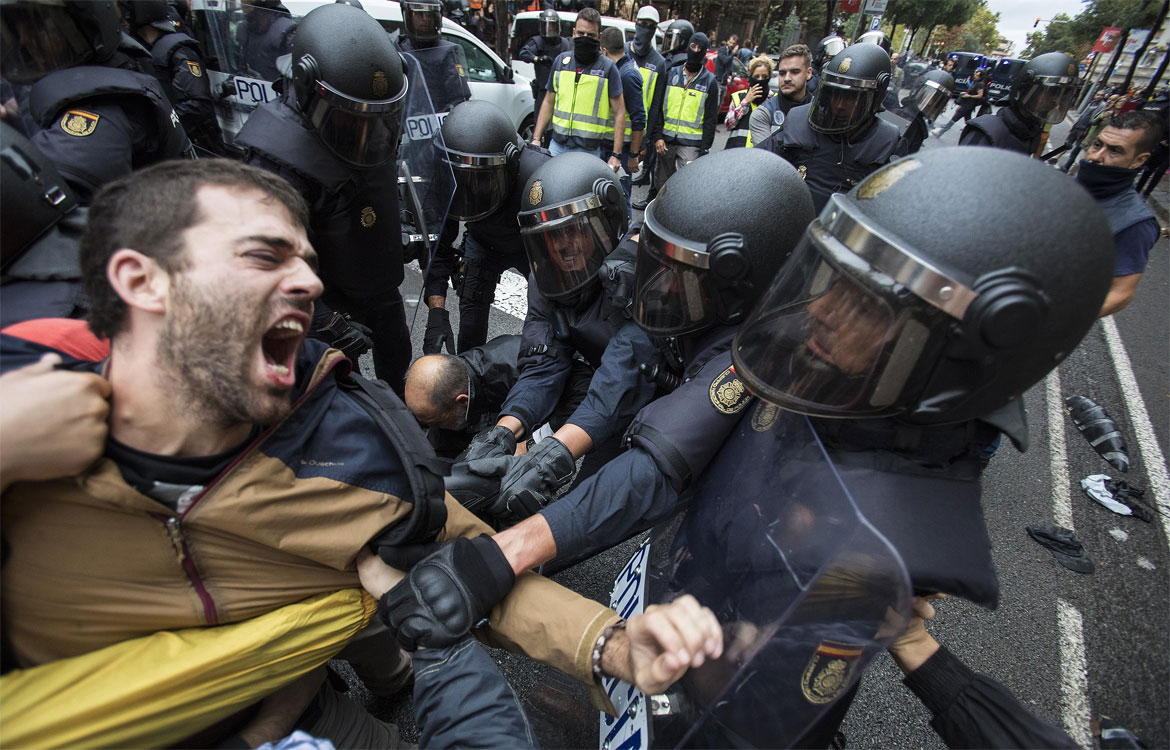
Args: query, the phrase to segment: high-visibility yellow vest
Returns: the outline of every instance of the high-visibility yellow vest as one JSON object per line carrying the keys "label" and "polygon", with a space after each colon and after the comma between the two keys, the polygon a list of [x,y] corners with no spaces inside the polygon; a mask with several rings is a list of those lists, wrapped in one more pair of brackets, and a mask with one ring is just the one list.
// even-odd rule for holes
{"label": "high-visibility yellow vest", "polygon": [[582,67],[580,74],[576,71],[577,64],[573,55],[568,53],[559,56],[554,65],[553,78],[555,96],[552,120],[553,132],[564,137],[576,137],[589,142],[601,143],[607,140],[612,141],[615,121],[610,105],[608,74],[615,64],[602,54],[592,65]]}
{"label": "high-visibility yellow vest", "polygon": [[639,68],[643,83],[642,93],[643,103],[648,119],[650,113],[654,91],[659,77],[666,69],[666,59],[655,50],[651,50],[649,54],[640,62],[633,54],[631,42],[627,47],[631,58]]}
{"label": "high-visibility yellow vest", "polygon": [[[750,128],[750,119],[752,114],[759,105],[752,101],[750,106],[750,110],[741,117],[737,123],[736,129],[731,132],[728,142],[728,147],[734,147],[731,139],[741,138],[745,138],[744,147],[750,148],[754,146]],[[737,108],[741,103],[748,90],[746,89],[731,93],[730,107],[733,109]]]}
{"label": "high-visibility yellow vest", "polygon": [[684,66],[677,66],[671,70],[668,82],[664,106],[663,136],[666,141],[682,145],[699,146],[703,138],[703,121],[706,111],[706,102],[709,95],[719,95],[713,74],[703,69],[689,82]]}

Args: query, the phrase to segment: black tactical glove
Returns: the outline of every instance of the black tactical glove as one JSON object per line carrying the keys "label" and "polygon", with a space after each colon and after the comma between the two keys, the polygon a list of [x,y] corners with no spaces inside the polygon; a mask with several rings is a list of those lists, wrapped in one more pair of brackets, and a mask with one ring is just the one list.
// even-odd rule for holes
{"label": "black tactical glove", "polygon": [[512,456],[516,449],[516,439],[511,430],[503,426],[497,425],[477,434],[457,461],[463,463],[483,458],[488,458],[500,456]]}
{"label": "black tactical glove", "polygon": [[319,339],[339,350],[346,356],[355,362],[359,356],[372,348],[373,344],[371,330],[342,314],[334,311],[324,325],[313,331],[314,337]]}
{"label": "black tactical glove", "polygon": [[514,583],[515,576],[507,559],[492,538],[485,535],[474,539],[456,538],[416,564],[406,578],[381,597],[378,609],[379,616],[396,635],[401,646],[410,652],[422,647],[442,648],[454,644],[489,614],[492,608],[509,593]]}
{"label": "black tactical glove", "polygon": [[550,437],[540,441],[527,454],[514,459],[503,475],[496,505],[491,511],[499,517],[506,517],[518,521],[531,516],[553,500],[557,491],[571,480],[575,469],[575,461],[569,449],[558,439]]}
{"label": "black tactical glove", "polygon": [[434,307],[429,310],[422,349],[424,355],[440,354],[445,344],[448,354],[455,354],[454,337],[449,317],[449,313],[445,308]]}

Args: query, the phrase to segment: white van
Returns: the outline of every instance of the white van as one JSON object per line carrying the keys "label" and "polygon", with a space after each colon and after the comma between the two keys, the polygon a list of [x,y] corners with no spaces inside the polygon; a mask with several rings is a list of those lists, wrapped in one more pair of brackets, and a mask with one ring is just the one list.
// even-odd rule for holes
{"label": "white van", "polygon": [[[509,51],[512,59],[511,63],[517,72],[530,79],[535,75],[533,65],[518,59],[518,52],[531,38],[539,34],[539,19],[542,11],[526,11],[515,15],[510,31],[509,44]],[[633,39],[636,25],[633,21],[614,17],[602,16],[602,28],[617,27],[623,31],[627,43]],[[557,11],[560,20],[561,36],[571,39],[573,26],[578,13],[567,11]],[[655,33],[655,47],[660,50],[664,37],[660,30]],[[543,86],[546,82],[536,82]]]}

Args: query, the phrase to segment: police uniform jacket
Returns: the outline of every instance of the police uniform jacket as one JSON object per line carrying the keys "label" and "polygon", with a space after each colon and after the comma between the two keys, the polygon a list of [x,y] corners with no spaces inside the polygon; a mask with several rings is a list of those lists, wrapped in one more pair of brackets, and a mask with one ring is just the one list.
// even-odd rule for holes
{"label": "police uniform jacket", "polygon": [[398,287],[404,278],[396,170],[389,166],[360,170],[344,163],[324,146],[301,114],[283,100],[262,105],[254,111],[237,136],[235,144],[248,148],[245,162],[276,173],[288,180],[304,196],[310,207],[310,238],[320,257],[321,273],[326,285],[354,300],[367,299]]}
{"label": "police uniform jacket", "polygon": [[[555,59],[559,56],[572,50],[572,44],[568,39],[559,36],[552,42],[539,35],[535,35],[520,49],[517,55],[521,60],[532,64],[534,71],[533,89],[535,94],[537,89],[544,89],[544,85],[549,79]],[[547,58],[547,61],[536,61],[538,57]]]}
{"label": "police uniform jacket", "polygon": [[39,128],[29,137],[76,190],[84,204],[103,185],[133,171],[163,160],[181,158],[189,154],[191,145],[161,86],[152,76],[125,68],[98,66],[80,66],[53,72],[36,82],[29,91],[30,114]]}
{"label": "police uniform jacket", "polygon": [[702,67],[692,80],[684,65],[676,65],[669,69],[661,106],[652,124],[656,130],[647,133],[647,139],[652,143],[661,138],[671,145],[693,146],[702,151],[708,151],[713,143],[720,108],[719,89],[714,75]]}
{"label": "police uniform jacket", "polygon": [[444,114],[456,105],[471,98],[463,59],[458,46],[452,42],[440,39],[435,45],[427,47],[417,47],[412,44],[411,40],[404,35],[396,42],[399,50],[410,55],[419,66],[428,91],[435,114]]}
{"label": "police uniform jacket", "polygon": [[846,192],[879,167],[887,163],[899,144],[900,134],[895,126],[875,117],[863,129],[840,136],[831,136],[814,131],[807,121],[813,105],[808,104],[791,109],[781,130],[757,146],[771,151],[785,158],[799,170],[811,192],[817,213],[825,206],[831,193]]}
{"label": "police uniform jacket", "polygon": [[799,99],[792,99],[780,93],[770,97],[752,113],[748,124],[751,134],[753,144],[758,145],[771,135],[783,127],[789,111],[796,107],[810,103],[812,99],[812,92],[806,89],[806,95]]}
{"label": "police uniform jacket", "polygon": [[642,90],[642,98],[647,120],[646,127],[648,132],[655,102],[661,103],[661,95],[665,90],[667,62],[661,53],[652,46],[644,57],[640,57],[633,51],[633,41],[626,45],[627,56],[637,65],[643,81]]}
{"label": "police uniform jacket", "polygon": [[[9,554],[4,564],[2,592],[6,632],[22,665],[29,666],[84,653],[153,632],[243,621],[321,593],[359,587],[354,558],[368,541],[414,521],[421,498],[414,494],[416,467],[435,460],[420,432],[395,442],[343,385],[349,362],[338,352],[310,339],[299,354],[293,411],[288,418],[261,431],[182,514],[130,487],[112,458],[103,457],[77,477],[16,484],[5,491],[2,518]],[[491,626],[478,633],[493,644],[521,651],[577,677],[590,688],[598,707],[606,706],[591,673],[591,646],[605,627],[618,621],[617,613],[533,574],[524,574],[490,616]],[[438,540],[490,533],[490,529],[446,494],[439,495]],[[5,369],[37,361],[45,348],[6,336],[0,338]],[[403,413],[407,411],[383,385],[372,384]]]}
{"label": "police uniform jacket", "polygon": [[[246,21],[238,26],[236,34],[236,42],[245,65],[249,72],[264,80],[275,81],[281,76],[275,64],[277,58],[291,51],[292,38],[296,30],[296,22],[289,16],[268,11],[267,15],[271,18],[269,25],[264,32],[258,32]],[[265,13],[264,9],[253,12]]]}
{"label": "police uniform jacket", "polygon": [[960,137],[959,145],[970,145],[989,146],[1011,150],[1030,156],[1037,150],[1043,131],[1042,124],[1036,121],[1023,118],[1009,106],[1000,108],[995,114],[979,116],[968,121]]}
{"label": "police uniform jacket", "polygon": [[601,53],[596,60],[587,65],[578,62],[573,52],[566,52],[555,60],[545,89],[555,98],[550,125],[555,139],[569,148],[594,149],[612,144],[616,119],[612,110],[610,98],[622,96],[621,77],[614,62]]}
{"label": "police uniform jacket", "polygon": [[167,94],[185,129],[191,134],[204,129],[218,131],[214,104],[209,81],[197,41],[186,34],[175,32],[161,35],[150,48],[153,72]]}
{"label": "police uniform jacket", "polygon": [[[661,354],[649,336],[628,317],[623,303],[608,289],[594,289],[584,293],[589,297],[574,306],[552,302],[541,295],[531,274],[528,285],[528,311],[523,328],[518,380],[506,399],[500,414],[512,416],[519,420],[528,434],[547,420],[556,406],[572,373],[573,353],[579,353],[596,369],[584,399],[567,421],[583,429],[596,446],[619,434],[638,411],[654,397],[655,386],[640,375],[639,364],[655,364],[661,361]],[[634,257],[637,245],[626,238],[610,256],[611,260]]]}

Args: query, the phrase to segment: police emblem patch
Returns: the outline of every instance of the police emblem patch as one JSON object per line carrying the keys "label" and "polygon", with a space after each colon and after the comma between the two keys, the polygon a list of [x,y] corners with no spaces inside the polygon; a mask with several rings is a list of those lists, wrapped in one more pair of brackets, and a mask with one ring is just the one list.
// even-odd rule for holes
{"label": "police emblem patch", "polygon": [[807,171],[807,167],[804,165],[800,165],[797,170],[803,180],[807,179],[806,175]]}
{"label": "police emblem patch", "polygon": [[828,641],[822,641],[811,658],[801,678],[801,690],[806,699],[815,704],[823,704],[831,702],[843,694],[850,685],[863,651],[860,647]]}
{"label": "police emblem patch", "polygon": [[562,60],[562,64],[563,64],[567,65],[570,61],[571,60],[571,56],[570,55],[566,55]]}
{"label": "police emblem patch", "polygon": [[907,174],[919,168],[922,164],[915,159],[903,159],[888,166],[871,175],[864,183],[858,192],[858,199],[872,199],[899,181]]}
{"label": "police emblem patch", "polygon": [[202,77],[202,72],[200,64],[196,62],[192,61],[186,61],[186,64],[191,75],[195,77]]}
{"label": "police emblem patch", "polygon": [[772,428],[776,421],[780,411],[779,407],[769,403],[761,402],[757,406],[752,416],[751,423],[753,430],[760,432],[764,432]]}
{"label": "police emblem patch", "polygon": [[375,96],[381,97],[385,97],[388,92],[388,81],[384,71],[377,71],[373,74],[372,85],[372,91]]}
{"label": "police emblem patch", "polygon": [[838,65],[838,72],[842,73],[846,73],[849,69],[851,65],[851,57],[847,57]]}
{"label": "police emblem patch", "polygon": [[742,410],[751,399],[751,395],[735,373],[733,367],[729,367],[717,376],[712,382],[709,389],[709,398],[716,409],[725,414],[734,414]]}
{"label": "police emblem patch", "polygon": [[539,180],[535,180],[530,189],[528,198],[530,205],[534,206],[538,205],[542,198],[543,194],[542,182]]}
{"label": "police emblem patch", "polygon": [[371,207],[367,206],[361,210],[360,222],[363,228],[370,228],[376,223],[376,215],[375,210]]}
{"label": "police emblem patch", "polygon": [[455,67],[458,77],[465,77],[465,73],[462,65],[456,62]]}
{"label": "police emblem patch", "polygon": [[60,123],[61,130],[72,136],[83,137],[93,133],[101,116],[81,110],[67,110]]}

